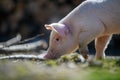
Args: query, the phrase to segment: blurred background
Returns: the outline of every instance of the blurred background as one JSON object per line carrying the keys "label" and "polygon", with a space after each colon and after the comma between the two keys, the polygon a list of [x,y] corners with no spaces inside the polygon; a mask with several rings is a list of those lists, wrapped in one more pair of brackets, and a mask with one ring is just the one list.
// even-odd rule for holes
{"label": "blurred background", "polygon": [[[22,40],[33,37],[39,34],[43,34],[40,39],[43,39],[47,41],[47,42],[49,41],[49,37],[50,31],[49,31],[44,28],[44,24],[48,24],[50,23],[57,22],[65,16],[72,10],[77,6],[84,0],[0,0],[0,42],[3,42],[8,40],[16,36],[18,33],[22,35]],[[120,55],[120,36],[118,35],[114,35],[109,45],[107,51],[106,49],[106,54],[111,55]],[[95,53],[94,45],[93,43],[95,42],[92,42],[89,46],[89,48],[91,53]]]}

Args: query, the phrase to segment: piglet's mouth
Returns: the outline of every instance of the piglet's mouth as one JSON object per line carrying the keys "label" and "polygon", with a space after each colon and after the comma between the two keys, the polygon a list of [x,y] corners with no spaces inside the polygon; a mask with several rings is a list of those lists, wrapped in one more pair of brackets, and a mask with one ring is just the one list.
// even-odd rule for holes
{"label": "piglet's mouth", "polygon": [[46,59],[57,59],[61,57],[59,56],[62,56],[57,53],[50,53],[52,52],[48,53],[43,57]]}

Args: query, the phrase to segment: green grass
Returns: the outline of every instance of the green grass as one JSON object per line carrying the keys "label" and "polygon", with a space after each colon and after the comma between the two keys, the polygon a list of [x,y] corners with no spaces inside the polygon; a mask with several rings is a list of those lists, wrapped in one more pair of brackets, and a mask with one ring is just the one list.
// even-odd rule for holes
{"label": "green grass", "polygon": [[120,80],[120,70],[116,71],[109,70],[101,69],[97,69],[93,70],[93,71],[89,76],[87,80]]}
{"label": "green grass", "polygon": [[45,61],[39,62],[41,61],[36,61],[18,60],[1,60],[0,63],[0,80],[120,80],[120,60],[118,59],[107,59],[100,61],[93,61],[81,63],[78,57],[75,55],[76,56],[68,57],[65,56],[60,59],[56,60],[51,60]]}
{"label": "green grass", "polygon": [[100,67],[96,67],[92,66],[94,67],[89,67],[89,71],[90,69],[91,71],[90,75],[89,75],[87,80],[120,80],[120,64],[119,66],[120,62],[119,64],[120,60],[118,59],[106,59],[102,61],[103,63],[104,64]]}

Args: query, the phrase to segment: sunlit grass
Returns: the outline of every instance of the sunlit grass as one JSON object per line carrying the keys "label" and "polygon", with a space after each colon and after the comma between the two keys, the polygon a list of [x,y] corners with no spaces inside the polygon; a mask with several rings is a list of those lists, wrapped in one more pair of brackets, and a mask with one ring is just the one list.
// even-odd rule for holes
{"label": "sunlit grass", "polygon": [[[98,62],[93,60],[91,64],[91,62],[80,62],[79,58],[75,55],[76,56],[69,57],[65,56],[60,59],[56,60],[51,60],[45,61],[39,62],[41,61],[34,61],[20,60],[14,61],[16,60],[8,60],[0,61],[0,80],[120,80],[120,60],[118,59],[107,59],[100,61],[102,63],[98,63],[101,65],[96,64]],[[95,64],[93,64],[94,62]]]}

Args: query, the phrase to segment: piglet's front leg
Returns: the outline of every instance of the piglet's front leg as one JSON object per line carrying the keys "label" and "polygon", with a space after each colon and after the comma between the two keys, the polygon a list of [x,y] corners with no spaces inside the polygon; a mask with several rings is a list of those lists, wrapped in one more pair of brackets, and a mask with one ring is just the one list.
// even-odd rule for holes
{"label": "piglet's front leg", "polygon": [[88,59],[89,51],[87,46],[81,50],[80,51],[80,47],[79,45],[79,50],[80,54],[85,58],[86,61]]}

